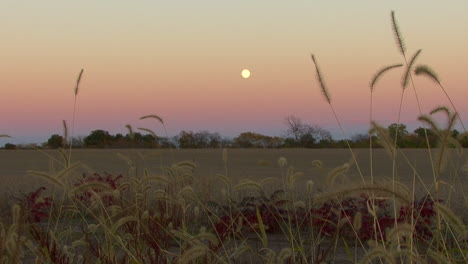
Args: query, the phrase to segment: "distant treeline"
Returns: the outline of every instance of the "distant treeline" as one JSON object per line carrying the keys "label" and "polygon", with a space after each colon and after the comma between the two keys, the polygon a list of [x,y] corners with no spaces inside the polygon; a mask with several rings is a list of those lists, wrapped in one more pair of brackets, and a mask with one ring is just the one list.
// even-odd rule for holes
{"label": "distant treeline", "polygon": [[[206,131],[182,131],[175,137],[160,137],[153,133],[144,134],[131,131],[125,135],[119,133],[114,135],[104,130],[95,130],[85,137],[76,137],[69,139],[57,134],[52,135],[47,141],[41,144],[16,145],[9,143],[4,145],[4,149],[51,148],[51,149],[67,147],[80,148],[169,148],[190,149],[213,148],[347,148],[346,140],[337,140],[333,139],[330,132],[318,126],[306,124],[296,117],[291,116],[286,118],[288,129],[283,137],[270,136],[252,132],[244,132],[233,138],[224,137],[219,134]],[[397,143],[400,148],[427,148],[426,133],[431,147],[436,147],[440,136],[433,130],[420,127],[411,132],[407,131],[407,126],[403,124],[398,125],[394,123],[385,128],[379,133],[371,133],[373,147],[379,148],[389,140],[383,133],[393,141],[397,138]],[[369,134],[358,134],[348,139],[348,143],[354,148],[368,148],[370,143]],[[468,134],[461,134],[456,129],[450,132],[452,137],[457,139],[463,147],[468,147]]]}

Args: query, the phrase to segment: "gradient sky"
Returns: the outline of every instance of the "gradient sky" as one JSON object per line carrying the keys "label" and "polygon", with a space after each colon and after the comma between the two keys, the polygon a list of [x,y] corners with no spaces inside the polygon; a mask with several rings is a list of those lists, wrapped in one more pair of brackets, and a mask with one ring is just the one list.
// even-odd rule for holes
{"label": "gradient sky", "polygon": [[[19,1],[2,0],[0,4],[0,134],[8,134],[16,138],[0,142],[44,142],[53,133],[62,133],[62,120],[72,120],[74,82],[81,68],[85,69],[77,101],[76,135],[86,135],[93,129],[105,129],[112,133],[125,132],[125,124],[154,129],[158,134],[164,131],[156,123],[137,121],[143,115],[156,114],[164,118],[171,136],[183,129],[196,131],[206,129],[231,137],[247,130],[272,135],[282,135],[286,128],[283,118],[294,114],[307,122],[325,127],[340,137],[337,124],[317,85],[310,53],[315,54],[328,84],[334,106],[349,135],[368,130],[369,82],[375,72],[383,66],[404,61],[395,44],[389,13],[394,9],[410,56],[418,49],[424,49],[418,62],[430,65],[440,76],[463,118],[468,116],[468,51],[468,1],[408,1],[404,0],[382,1],[369,0],[361,1],[153,1]],[[397,120],[402,69],[383,77],[375,91],[375,119],[386,126]],[[416,76],[415,80],[424,112],[447,102],[441,90],[429,81]],[[408,89],[404,101],[402,122],[416,128],[418,114],[413,91]],[[240,74],[243,67],[252,70],[251,78],[243,80]]]}

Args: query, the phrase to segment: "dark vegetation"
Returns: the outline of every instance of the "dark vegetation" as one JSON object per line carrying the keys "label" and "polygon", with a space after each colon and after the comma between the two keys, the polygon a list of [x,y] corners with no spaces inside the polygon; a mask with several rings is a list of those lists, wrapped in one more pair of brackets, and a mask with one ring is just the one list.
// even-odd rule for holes
{"label": "dark vegetation", "polygon": [[[202,149],[207,148],[347,148],[345,140],[334,139],[329,131],[318,126],[305,123],[299,118],[294,116],[290,116],[285,119],[288,128],[283,136],[270,136],[252,132],[244,132],[233,138],[224,137],[218,133],[206,131],[182,131],[174,137],[163,137],[137,132],[128,133],[124,135],[119,133],[113,135],[104,130],[95,130],[85,137],[76,137],[69,142],[64,141],[64,137],[58,134],[54,134],[45,142],[40,145],[31,144],[21,145],[14,145],[10,143],[6,143],[3,148],[9,150],[35,148],[47,148],[54,149],[68,147],[71,141],[73,148],[156,148]],[[393,123],[386,128],[393,140],[397,136],[397,143],[400,148],[427,148],[424,127],[419,127],[412,132],[407,131],[407,125]],[[369,134],[356,134],[347,140],[353,148],[369,148]],[[453,137],[458,139],[463,147],[468,148],[468,135],[453,128],[452,133]],[[438,137],[432,129],[426,128],[430,145],[435,146]],[[373,135],[373,147],[380,148],[378,135]]]}

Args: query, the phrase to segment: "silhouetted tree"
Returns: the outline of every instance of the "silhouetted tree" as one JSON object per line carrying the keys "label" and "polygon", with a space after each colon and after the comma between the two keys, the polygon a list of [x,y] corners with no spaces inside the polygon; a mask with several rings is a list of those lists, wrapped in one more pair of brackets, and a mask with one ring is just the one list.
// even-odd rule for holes
{"label": "silhouetted tree", "polygon": [[312,125],[304,123],[301,119],[295,116],[288,116],[285,120],[288,127],[286,134],[287,134],[287,138],[285,141],[285,147],[304,147],[309,148],[314,147],[316,142],[326,142],[332,139],[330,132],[316,125]]}
{"label": "silhouetted tree", "polygon": [[47,142],[47,146],[50,148],[56,149],[62,147],[63,147],[63,136],[61,136],[57,134],[53,134],[48,140]]}
{"label": "silhouetted tree", "polygon": [[17,147],[15,144],[7,143],[4,145],[4,149],[9,150],[15,150]]}
{"label": "silhouetted tree", "polygon": [[101,130],[94,130],[89,135],[84,138],[84,143],[86,147],[95,147],[102,148],[110,146],[113,140],[113,138],[107,131]]}

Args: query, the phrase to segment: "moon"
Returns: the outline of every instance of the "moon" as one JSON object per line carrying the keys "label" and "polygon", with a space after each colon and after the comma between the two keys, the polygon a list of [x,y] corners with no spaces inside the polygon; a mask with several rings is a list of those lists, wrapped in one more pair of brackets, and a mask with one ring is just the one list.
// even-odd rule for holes
{"label": "moon", "polygon": [[241,73],[242,77],[245,79],[249,78],[251,74],[249,70],[247,69],[243,69]]}

